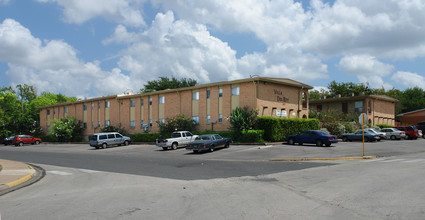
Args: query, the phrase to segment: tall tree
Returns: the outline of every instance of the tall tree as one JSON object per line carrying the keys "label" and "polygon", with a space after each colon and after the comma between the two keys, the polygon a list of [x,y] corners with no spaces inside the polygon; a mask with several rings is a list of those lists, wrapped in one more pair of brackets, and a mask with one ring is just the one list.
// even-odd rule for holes
{"label": "tall tree", "polygon": [[402,112],[407,112],[425,108],[425,91],[422,89],[418,87],[413,87],[415,88],[410,88],[405,90],[402,95],[401,98]]}
{"label": "tall tree", "polygon": [[193,79],[182,78],[180,80],[174,77],[170,78],[166,77],[161,77],[159,78],[161,79],[157,80],[148,81],[140,91],[142,93],[164,90],[169,89],[173,89],[187,87],[195,86],[197,83],[197,81]]}

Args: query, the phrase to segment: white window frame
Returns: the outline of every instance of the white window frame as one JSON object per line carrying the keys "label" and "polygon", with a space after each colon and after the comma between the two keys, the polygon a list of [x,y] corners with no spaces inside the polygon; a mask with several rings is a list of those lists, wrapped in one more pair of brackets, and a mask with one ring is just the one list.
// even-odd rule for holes
{"label": "white window frame", "polygon": [[232,87],[231,90],[231,96],[239,96],[240,94],[240,87]]}
{"label": "white window frame", "polygon": [[130,107],[135,107],[136,100],[130,100],[130,104],[129,102]]}
{"label": "white window frame", "polygon": [[159,96],[158,101],[159,104],[165,104],[165,96]]}
{"label": "white window frame", "polygon": [[135,128],[135,121],[130,121],[130,128]]}
{"label": "white window frame", "polygon": [[199,100],[199,91],[195,91],[197,92],[192,92],[192,100]]}
{"label": "white window frame", "polygon": [[192,120],[196,123],[194,124],[199,124],[199,116],[192,116]]}

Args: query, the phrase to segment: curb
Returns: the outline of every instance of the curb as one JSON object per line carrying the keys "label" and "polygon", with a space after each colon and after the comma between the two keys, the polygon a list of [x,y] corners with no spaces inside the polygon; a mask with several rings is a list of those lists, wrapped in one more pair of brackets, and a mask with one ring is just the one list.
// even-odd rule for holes
{"label": "curb", "polygon": [[298,158],[280,159],[273,159],[269,161],[278,161],[282,162],[289,161],[327,161],[344,160],[355,160],[368,159],[372,159],[375,157],[369,156],[360,156],[356,157],[346,157],[328,158]]}
{"label": "curb", "polygon": [[[34,173],[30,173],[32,174],[29,174],[25,176],[20,178],[20,179],[10,182],[6,184],[9,188],[16,186],[25,182],[31,179],[34,175]],[[35,170],[32,166],[28,165],[29,168],[35,172]]]}

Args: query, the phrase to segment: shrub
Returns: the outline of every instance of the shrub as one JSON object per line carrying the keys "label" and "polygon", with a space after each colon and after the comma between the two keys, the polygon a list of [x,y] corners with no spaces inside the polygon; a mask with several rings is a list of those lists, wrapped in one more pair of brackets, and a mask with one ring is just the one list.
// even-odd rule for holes
{"label": "shrub", "polygon": [[160,134],[158,133],[138,133],[130,135],[130,139],[131,138],[133,142],[155,142],[160,136]]}
{"label": "shrub", "polygon": [[395,127],[393,125],[383,124],[377,124],[375,125],[381,129],[386,128],[390,128]]}
{"label": "shrub", "polygon": [[253,129],[255,125],[258,113],[258,110],[255,109],[251,110],[246,106],[243,108],[238,107],[231,111],[231,113],[229,119],[231,126],[231,131],[233,131],[234,137],[235,140],[239,140],[239,139],[242,135],[242,131],[247,130]]}
{"label": "shrub", "polygon": [[57,142],[58,140],[59,139],[55,136],[51,134],[45,135],[46,134],[42,134],[36,137],[40,138],[42,141],[43,142]]}
{"label": "shrub", "polygon": [[240,141],[242,142],[257,143],[264,142],[263,138],[264,132],[264,130],[243,130],[241,134]]}
{"label": "shrub", "polygon": [[269,141],[283,141],[286,136],[296,134],[306,130],[319,130],[319,120],[315,119],[309,119],[293,118],[289,119],[285,118],[279,118],[268,116],[262,117],[257,117],[257,129],[264,130],[264,140]]}
{"label": "shrub", "polygon": [[232,131],[212,131],[208,130],[208,131],[195,132],[194,134],[198,135],[209,134],[218,134],[223,137],[226,138],[230,138],[234,139],[234,135]]}
{"label": "shrub", "polygon": [[112,126],[113,125],[107,126],[101,129],[101,132],[117,132],[123,135],[128,136],[129,133],[123,128],[121,126],[121,122],[118,127]]}
{"label": "shrub", "polygon": [[192,132],[196,131],[197,127],[197,125],[191,118],[187,117],[182,114],[178,114],[178,115],[172,118],[167,118],[164,123],[156,122],[158,123],[161,136],[166,137],[170,136],[171,133],[175,131],[188,131]]}
{"label": "shrub", "polygon": [[53,119],[54,123],[51,127],[51,131],[50,133],[56,137],[57,141],[63,142],[78,141],[82,141],[82,132],[83,130],[81,125],[81,121],[77,121],[75,118],[69,117],[63,117],[65,118],[57,119]]}

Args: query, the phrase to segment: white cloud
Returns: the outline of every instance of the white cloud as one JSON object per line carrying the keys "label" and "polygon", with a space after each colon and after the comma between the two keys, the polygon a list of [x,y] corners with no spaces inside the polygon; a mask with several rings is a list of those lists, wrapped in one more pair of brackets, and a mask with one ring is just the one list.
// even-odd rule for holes
{"label": "white cloud", "polygon": [[341,59],[338,65],[340,69],[350,74],[357,76],[360,82],[365,83],[369,83],[371,87],[376,88],[382,88],[380,87],[388,88],[392,88],[388,83],[384,83],[383,77],[384,77],[390,74],[394,68],[392,65],[380,62],[377,58],[369,55],[354,55],[352,56],[346,56]]}
{"label": "white cloud", "polygon": [[10,19],[6,19],[0,25],[0,61],[6,61],[9,67],[6,74],[13,85],[24,83],[35,86],[43,91],[62,93],[71,96],[83,97],[89,95],[100,95],[121,93],[130,86],[134,85],[128,76],[115,69],[111,72],[102,71],[98,61],[90,62],[83,62],[77,58],[75,50],[69,45],[62,41],[52,40],[43,42],[39,39],[31,35],[30,31],[14,20]]}
{"label": "white cloud", "polygon": [[64,17],[65,21],[70,23],[81,24],[87,21],[96,17],[102,17],[103,19],[132,26],[137,26],[146,25],[142,15],[141,7],[145,0],[106,0],[108,1],[100,0],[37,0],[37,1],[46,3],[47,2],[54,2],[58,4],[63,7]]}
{"label": "white cloud", "polygon": [[5,5],[6,5],[11,1],[7,0],[0,0],[0,4]]}
{"label": "white cloud", "polygon": [[409,88],[415,87],[419,87],[423,89],[425,89],[425,77],[416,73],[409,72],[397,71],[391,78],[391,79],[399,84],[403,85]]}

